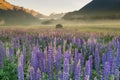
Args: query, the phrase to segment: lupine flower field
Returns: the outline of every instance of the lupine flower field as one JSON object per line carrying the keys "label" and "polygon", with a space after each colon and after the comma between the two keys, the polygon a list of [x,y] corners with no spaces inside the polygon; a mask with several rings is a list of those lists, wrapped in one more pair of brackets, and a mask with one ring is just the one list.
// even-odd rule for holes
{"label": "lupine flower field", "polygon": [[17,30],[1,30],[0,33],[0,80],[120,80],[120,36],[115,34],[116,33],[94,33],[76,32],[64,31],[60,30],[54,31],[48,30],[40,32],[26,32],[21,30],[15,31]]}

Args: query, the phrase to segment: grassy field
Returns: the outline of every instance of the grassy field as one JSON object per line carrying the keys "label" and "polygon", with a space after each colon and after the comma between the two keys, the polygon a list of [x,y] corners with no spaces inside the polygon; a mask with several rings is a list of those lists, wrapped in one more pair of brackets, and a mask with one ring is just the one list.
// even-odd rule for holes
{"label": "grassy field", "polygon": [[[47,25],[41,25],[19,26],[0,26],[0,52],[1,50],[0,57],[2,65],[1,63],[0,67],[3,69],[0,69],[0,80],[19,80],[24,80],[22,79],[29,80],[37,77],[41,78],[40,80],[75,80],[74,78],[77,76],[81,79],[75,79],[78,80],[86,80],[86,77],[89,78],[89,75],[90,76],[92,80],[96,79],[98,80],[102,80],[100,79],[105,78],[104,80],[119,80],[119,76],[118,74],[117,77],[115,73],[111,75],[110,73],[114,70],[109,70],[112,69],[117,70],[119,75],[120,69],[119,63],[120,61],[119,59],[120,55],[119,53],[120,49],[119,45],[120,43],[120,21],[88,21],[84,22],[80,21],[71,22],[73,21],[65,22],[58,22],[60,21]],[[59,23],[63,25],[63,28],[59,29],[55,28],[56,23]],[[39,71],[40,75],[36,76],[32,75],[32,73],[38,73]],[[107,76],[110,79],[106,79]],[[103,73],[108,73],[106,77],[106,74]],[[94,63],[91,63],[91,59],[92,61]],[[66,75],[68,79],[66,79]],[[105,69],[110,68],[107,70]],[[115,79],[112,78],[115,77]],[[5,53],[5,58],[4,56]],[[50,66],[52,67],[47,67]],[[67,71],[66,69],[67,66]],[[85,74],[88,73],[90,74]]]}
{"label": "grassy field", "polygon": [[39,24],[38,26],[38,24],[26,26],[17,26],[19,25],[15,26],[0,26],[1,31],[3,28],[3,30],[5,29],[18,30],[22,30],[32,32],[30,31],[34,32],[32,31],[38,32],[46,30],[56,30],[55,26],[58,22],[59,23],[63,25],[63,28],[61,30],[67,31],[84,32],[109,32],[120,34],[120,20],[100,20],[94,21],[96,20],[92,21],[67,21],[61,20],[63,21],[59,20],[61,21],[57,20],[59,21],[54,21],[53,23],[45,25]]}

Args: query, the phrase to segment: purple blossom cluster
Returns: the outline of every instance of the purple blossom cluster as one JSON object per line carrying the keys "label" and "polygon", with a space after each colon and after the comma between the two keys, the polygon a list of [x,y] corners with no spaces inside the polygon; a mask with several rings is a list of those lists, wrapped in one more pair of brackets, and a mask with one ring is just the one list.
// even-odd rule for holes
{"label": "purple blossom cluster", "polygon": [[120,37],[116,38],[113,38],[113,40],[106,44],[104,42],[99,42],[100,38],[98,37],[93,36],[89,38],[89,36],[87,36],[87,38],[75,36],[68,35],[68,33],[64,38],[61,32],[61,35],[56,36],[55,33],[52,33],[52,36],[48,34],[49,35],[43,34],[42,35],[38,34],[30,35],[24,32],[22,37],[22,33],[18,35],[20,36],[12,36],[12,44],[11,42],[7,43],[7,45],[1,41],[0,42],[0,68],[4,68],[4,58],[5,58],[9,59],[11,63],[15,63],[16,57],[18,61],[18,80],[120,80]]}

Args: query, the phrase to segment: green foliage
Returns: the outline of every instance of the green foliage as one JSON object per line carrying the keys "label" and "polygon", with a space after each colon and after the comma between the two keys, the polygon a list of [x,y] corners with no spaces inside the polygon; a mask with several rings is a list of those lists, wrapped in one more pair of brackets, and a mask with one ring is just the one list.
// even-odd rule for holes
{"label": "green foliage", "polygon": [[114,36],[106,35],[108,36],[104,36],[100,39],[105,41],[103,42],[105,43],[109,43],[111,41],[113,41],[111,40],[115,37]]}
{"label": "green foliage", "polygon": [[3,42],[9,42],[11,39],[6,35],[2,35],[4,36],[0,36],[0,40]]}
{"label": "green foliage", "polygon": [[97,78],[99,80],[101,80],[101,78],[99,74],[98,74],[96,70],[93,70],[92,72],[93,76]]}
{"label": "green foliage", "polygon": [[5,61],[4,68],[0,70],[0,80],[17,80],[18,79],[17,74],[17,64],[13,63],[12,63],[7,59],[5,59]]}

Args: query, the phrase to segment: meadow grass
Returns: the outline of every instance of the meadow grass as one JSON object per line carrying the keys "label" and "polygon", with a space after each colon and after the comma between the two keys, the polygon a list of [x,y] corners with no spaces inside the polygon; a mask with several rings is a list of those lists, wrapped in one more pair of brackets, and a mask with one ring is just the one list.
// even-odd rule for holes
{"label": "meadow grass", "polygon": [[41,24],[37,25],[21,26],[0,26],[0,30],[8,29],[13,30],[20,30],[32,32],[40,32],[46,30],[44,31],[49,30],[59,30],[55,28],[56,24],[56,23],[60,23],[64,26],[63,27],[61,30],[67,31],[80,32],[99,32],[97,33],[101,32],[104,33],[109,32],[120,34],[120,21],[118,20],[99,20],[95,21],[95,20],[93,21],[57,21],[51,24],[45,25],[39,25]]}
{"label": "meadow grass", "polygon": [[[81,51],[84,58],[83,58],[86,63],[89,58],[90,55],[95,56],[97,56],[93,54],[96,50],[99,51],[101,58],[100,56],[100,60],[104,58],[101,57],[107,52],[109,53],[108,49],[111,47],[116,55],[117,49],[117,41],[118,37],[120,34],[120,23],[117,22],[113,23],[112,22],[106,23],[97,22],[79,23],[75,22],[77,23],[62,24],[64,28],[58,29],[55,28],[55,24],[47,25],[41,25],[21,26],[1,26],[0,29],[0,39],[2,43],[3,41],[3,46],[0,45],[0,47],[4,47],[7,53],[7,49],[11,49],[14,46],[13,51],[15,55],[10,55],[14,57],[13,62],[14,60],[14,64],[9,61],[9,57],[6,56],[5,60],[5,64],[3,68],[3,69],[0,70],[0,80],[16,80],[18,79],[18,75],[19,71],[20,73],[23,71],[19,70],[17,73],[17,69],[18,69],[23,66],[19,65],[24,62],[19,62],[22,61],[23,61],[24,57],[20,56],[23,52],[25,57],[26,55],[26,60],[24,68],[23,74],[25,79],[30,77],[30,72],[29,67],[36,67],[32,65],[29,64],[32,64],[31,60],[36,61],[38,60],[36,54],[36,59],[32,53],[32,52],[36,52],[40,47],[41,53],[44,53],[45,49],[47,53],[49,53],[49,57],[50,57],[51,54],[52,56],[54,52],[51,52],[51,50],[53,51],[57,51],[58,45],[63,46],[64,49],[60,48],[61,51],[63,52],[67,50],[71,52],[73,54],[71,58],[70,56],[70,60],[73,60],[67,65],[75,65],[73,64],[74,60],[73,59],[76,59],[77,61],[77,57],[74,57],[74,51],[77,47],[78,51],[77,53],[79,53]],[[41,61],[46,59],[50,59],[52,60],[48,60],[50,64],[49,65],[54,68],[52,68],[54,75],[54,80],[57,80],[57,69],[56,65],[52,65],[51,63],[53,63],[52,57],[56,58],[55,59],[55,62],[58,57],[54,56],[53,56],[50,58],[44,57],[43,58],[41,54],[38,55],[40,55],[39,58],[41,58]],[[99,75],[99,71],[96,70],[98,69],[91,68],[92,70],[88,73],[90,73],[93,75],[93,79],[95,77],[99,79],[97,80],[101,80],[101,76],[103,75]],[[63,62],[61,63],[60,61],[61,67],[62,69],[59,70],[61,71],[60,76],[65,71],[67,70],[64,70],[65,65],[64,64],[65,58],[64,60],[64,57],[60,59]],[[86,69],[87,68],[84,62],[82,64],[82,73],[81,80],[83,80],[84,74],[87,74],[84,72],[87,72]],[[52,71],[49,72],[51,73],[47,73],[41,70],[43,72],[42,76],[43,80],[48,80],[48,75],[52,73]],[[97,59],[100,70],[100,72],[104,70],[104,66],[102,62],[98,62],[100,61],[96,58],[94,59]],[[72,80],[74,75],[73,70],[69,70],[70,72],[71,73],[67,72],[70,76],[70,80]],[[101,50],[97,50],[98,47]],[[2,49],[4,53],[4,49],[0,48]],[[11,50],[8,50],[8,54],[9,52]],[[65,56],[63,53],[62,56]],[[53,46],[52,48],[52,44],[54,44]],[[31,57],[29,56],[33,56],[33,58]],[[76,69],[77,67],[75,63]],[[45,61],[46,63],[48,62],[46,61]],[[48,48],[49,50],[46,49]],[[90,54],[85,54],[88,53]],[[61,54],[57,55],[58,56]],[[89,66],[91,65],[90,63]],[[10,76],[13,75],[15,76]],[[57,38],[57,42],[56,40]],[[18,63],[17,61],[18,59]]]}

